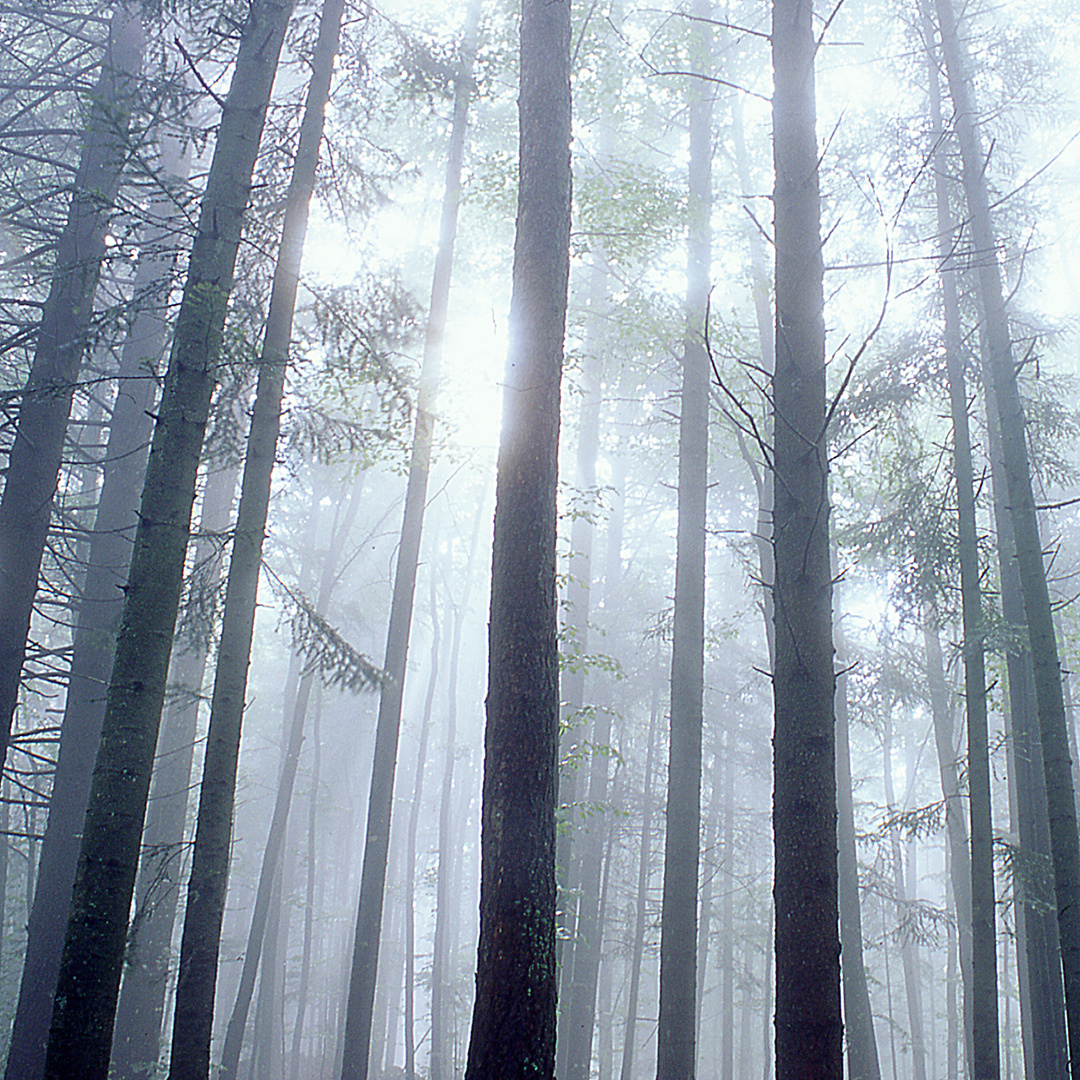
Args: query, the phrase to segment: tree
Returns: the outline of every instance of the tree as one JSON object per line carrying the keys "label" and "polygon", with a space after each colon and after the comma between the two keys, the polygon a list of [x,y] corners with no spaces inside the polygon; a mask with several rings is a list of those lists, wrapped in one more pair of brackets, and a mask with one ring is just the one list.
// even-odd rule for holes
{"label": "tree", "polygon": [[58,242],[52,280],[38,327],[34,359],[21,398],[16,436],[9,454],[3,495],[0,499],[0,731],[3,739],[0,760],[5,756],[16,705],[27,640],[77,376],[88,344],[95,296],[106,251],[105,235],[131,152],[128,134],[137,98],[145,44],[141,8],[133,3],[120,3],[113,13],[99,80],[94,92],[66,220]]}
{"label": "tree", "polygon": [[257,0],[251,5],[241,36],[234,75],[224,105],[176,327],[146,475],[133,556],[87,812],[75,886],[62,957],[45,1070],[48,1080],[76,1075],[95,1080],[106,1078],[130,907],[189,535],[196,477],[222,339],[242,223],[277,62],[292,7],[290,0]]}
{"label": "tree", "polygon": [[555,920],[555,824],[558,730],[558,688],[555,592],[556,489],[560,383],[569,265],[570,191],[570,5],[568,0],[523,0],[521,9],[518,202],[508,356],[496,488],[481,845],[481,894],[476,996],[466,1071],[467,1080],[549,1079],[553,1076],[556,1020]]}
{"label": "tree", "polygon": [[803,0],[774,0],[772,21],[774,190],[776,269],[776,370],[772,382],[774,425],[772,464],[774,471],[773,543],[775,564],[774,767],[774,810],[776,942],[776,1075],[785,1079],[838,1080],[843,1075],[837,894],[834,692],[829,525],[827,426],[824,348],[823,279],[813,63],[816,49],[811,6]]}
{"label": "tree", "polygon": [[[259,579],[294,312],[310,202],[312,196],[335,57],[337,53],[344,0],[329,0],[323,5],[306,105],[288,193],[264,339],[227,581],[225,607],[215,678],[181,951],[170,1072],[174,1078],[207,1074],[221,930],[227,887],[238,758]],[[283,776],[289,777],[282,815],[286,814],[300,748],[298,731]],[[285,820],[272,836],[280,844]]]}
{"label": "tree", "polygon": [[369,799],[365,846],[347,1007],[343,1075],[348,1080],[365,1078],[370,1048],[396,761],[413,605],[434,437],[436,395],[449,297],[461,186],[461,179],[480,3],[473,0],[467,11],[461,61],[455,80],[454,109],[447,161],[446,183],[420,379],[415,428],[383,667],[388,677],[382,685]]}
{"label": "tree", "polygon": [[678,514],[671,672],[671,716],[661,929],[660,998],[657,1055],[657,1080],[693,1080],[696,1067],[696,942],[699,853],[702,720],[704,676],[705,538],[708,444],[709,362],[705,341],[711,255],[712,86],[707,82],[710,50],[709,3],[698,0],[694,7],[692,64],[700,73],[689,90],[690,128],[689,200],[687,257],[686,331],[683,346],[683,379],[680,400]]}
{"label": "tree", "polygon": [[1064,982],[1071,1076],[1080,1079],[1080,845],[1061,671],[1028,456],[1026,425],[999,266],[996,257],[997,246],[981,144],[964,49],[949,0],[937,0],[937,12],[945,67],[954,112],[953,121],[961,154],[963,180],[973,250],[979,254],[976,271],[983,317],[982,348],[984,369],[993,388],[1000,431],[1002,458],[1029,634],[1044,767]]}

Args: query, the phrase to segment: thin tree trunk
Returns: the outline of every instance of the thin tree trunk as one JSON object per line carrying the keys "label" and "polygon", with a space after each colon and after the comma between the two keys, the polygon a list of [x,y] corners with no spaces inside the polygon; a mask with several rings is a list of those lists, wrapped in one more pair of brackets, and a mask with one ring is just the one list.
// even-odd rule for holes
{"label": "thin tree trunk", "polygon": [[776,963],[776,1075],[784,1080],[839,1080],[843,1075],[836,853],[837,831],[834,723],[835,680],[833,663],[823,300],[817,141],[815,134],[814,56],[817,46],[810,3],[805,0],[774,0],[771,38],[774,75],[773,116],[776,277],[776,371],[773,379],[775,500],[773,521],[776,657],[773,674],[775,716],[773,821],[775,857]]}
{"label": "thin tree trunk", "polygon": [[[46,544],[76,380],[88,345],[95,296],[106,251],[105,236],[131,149],[127,136],[146,44],[140,4],[119,2],[113,12],[100,78],[93,92],[66,220],[58,241],[52,280],[37,330],[34,357],[20,403],[15,436],[8,458],[0,513],[0,764],[5,758],[16,706],[43,552]],[[16,1074],[27,1079],[41,1074],[42,1050],[40,1024],[35,1024],[32,1031],[20,1036],[18,1053],[35,1071]]]}
{"label": "thin tree trunk", "polygon": [[[695,1031],[697,893],[699,868],[702,713],[704,668],[705,538],[708,449],[709,363],[704,341],[711,263],[711,177],[713,88],[703,79],[694,81],[689,90],[690,140],[686,315],[680,414],[678,512],[671,676],[671,714],[660,957],[660,987],[657,1062],[657,1080],[693,1080],[696,1064]],[[695,0],[690,64],[707,76],[711,41],[708,0]]]}
{"label": "thin tree trunk", "polygon": [[838,828],[838,893],[842,950],[842,980],[848,1080],[881,1080],[875,1029],[864,960],[853,791],[850,757],[850,718],[847,694],[848,687],[846,651],[840,622],[834,629],[837,648],[838,675],[835,701],[836,723],[836,761]]}
{"label": "thin tree trunk", "polygon": [[[304,727],[315,678],[313,671],[303,674],[293,705],[282,768],[260,871],[237,996],[227,1025],[222,1052],[220,1080],[233,1080],[237,1075],[245,1028],[259,967],[269,917],[272,911],[272,892],[286,832],[296,774],[303,742]],[[315,605],[315,613],[323,618],[327,614],[341,559],[362,499],[363,479],[362,475],[354,484],[349,502],[332,533],[323,567]]]}
{"label": "thin tree trunk", "polygon": [[734,892],[735,886],[734,863],[734,762],[732,742],[732,733],[729,728],[725,750],[726,764],[725,768],[723,861],[722,948],[720,963],[723,986],[723,1007],[720,1073],[721,1080],[734,1080],[735,1003],[734,938]]}
{"label": "thin tree trunk", "polygon": [[103,714],[129,563],[140,491],[152,430],[157,371],[166,338],[165,306],[175,254],[173,244],[178,215],[172,188],[186,168],[172,140],[161,140],[166,190],[152,208],[155,224],[146,228],[133,286],[139,311],[122,351],[102,473],[102,484],[86,557],[88,566],[79,599],[53,792],[41,854],[39,888],[30,915],[25,957],[4,1080],[32,1080],[41,1076],[71,892],[75,878],[81,834]]}
{"label": "thin tree trunk", "polygon": [[416,1080],[415,994],[415,906],[417,839],[433,707],[439,672],[440,626],[438,618],[436,579],[433,571],[430,577],[430,604],[432,624],[432,639],[429,666],[429,679],[424,704],[408,827],[406,856],[405,907],[405,1065],[406,1080]]}
{"label": "thin tree trunk", "polygon": [[479,0],[473,0],[467,11],[461,63],[456,79],[454,106],[439,240],[419,383],[416,418],[400,542],[394,580],[384,664],[388,678],[381,688],[361,879],[346,1019],[343,1080],[365,1080],[369,1056],[397,751],[416,578],[432,454],[435,419],[434,409],[442,356],[442,341],[447,315],[461,185],[461,174],[472,80],[472,66],[480,11]]}
{"label": "thin tree trunk", "polygon": [[476,992],[465,1080],[526,1078],[552,1080],[555,1060],[557,973],[555,965],[555,826],[559,713],[555,568],[556,504],[560,390],[569,266],[570,196],[570,5],[568,0],[521,0],[519,186],[508,358],[496,485],[482,817],[480,924]]}
{"label": "thin tree trunk", "polygon": [[620,1073],[620,1080],[632,1080],[635,1049],[635,1039],[646,926],[651,831],[652,827],[652,781],[655,739],[659,708],[654,692],[646,750],[646,758],[642,800],[642,823],[639,847],[638,875],[633,936],[631,944],[630,980]]}
{"label": "thin tree trunk", "polygon": [[80,1074],[86,1080],[104,1080],[107,1072],[123,952],[188,539],[197,470],[208,415],[244,211],[278,57],[292,5],[290,0],[255,0],[242,33],[236,67],[223,112],[193,248],[148,467],[121,626],[90,798],[72,907],[62,959],[45,1072],[49,1080]]}
{"label": "thin tree trunk", "polygon": [[945,67],[954,108],[954,126],[960,147],[971,234],[984,319],[983,348],[984,365],[995,393],[1002,441],[1002,453],[1016,546],[1017,560],[1029,630],[1045,775],[1066,1007],[1071,1075],[1080,1080],[1080,847],[1062,680],[1031,478],[1023,412],[998,261],[983,154],[976,125],[965,50],[958,34],[950,0],[938,0],[937,5]]}
{"label": "thin tree trunk", "polygon": [[431,1019],[431,1046],[429,1069],[431,1080],[447,1080],[456,1075],[453,1065],[454,1032],[454,997],[451,977],[450,924],[457,925],[458,891],[452,888],[453,868],[463,861],[460,855],[455,859],[454,852],[459,846],[453,827],[453,795],[457,733],[457,694],[462,638],[474,576],[474,570],[487,500],[481,497],[477,504],[462,596],[454,614],[454,625],[447,685],[446,749],[440,801],[436,905],[430,999]]}

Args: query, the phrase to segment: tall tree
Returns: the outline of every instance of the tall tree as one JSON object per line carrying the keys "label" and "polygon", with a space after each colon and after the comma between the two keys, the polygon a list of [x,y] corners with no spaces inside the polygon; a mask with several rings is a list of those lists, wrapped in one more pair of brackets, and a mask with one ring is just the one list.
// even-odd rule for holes
{"label": "tall tree", "polygon": [[467,10],[461,60],[456,73],[454,103],[439,239],[420,376],[415,427],[383,666],[387,677],[381,689],[369,799],[364,852],[347,1008],[343,1074],[346,1080],[364,1080],[369,1057],[397,751],[415,588],[434,439],[435,406],[449,298],[461,187],[461,178],[480,5],[479,0],[472,0]]}
{"label": "tall tree", "polygon": [[81,832],[105,703],[103,689],[108,684],[136,522],[136,513],[153,424],[152,411],[157,389],[156,374],[166,342],[166,305],[176,251],[179,210],[177,186],[188,165],[174,136],[161,137],[162,190],[149,203],[133,285],[136,314],[122,349],[102,469],[101,489],[87,553],[87,569],[79,595],[58,756],[39,868],[39,882],[28,924],[25,958],[5,1074],[6,1080],[32,1080],[41,1075],[71,891],[75,878]]}
{"label": "tall tree", "polygon": [[[345,0],[327,0],[323,5],[304,115],[290,183],[265,332],[226,587],[225,607],[217,660],[177,983],[170,1075],[175,1079],[208,1074],[220,935],[227,887],[239,749],[259,580],[292,326],[306,230]],[[281,822],[271,838],[280,845],[300,749],[298,733],[290,742],[282,777]]]}
{"label": "tall tree", "polygon": [[0,508],[0,762],[6,756],[44,548],[48,534],[75,385],[88,343],[96,293],[106,252],[106,233],[131,151],[129,131],[137,98],[145,44],[141,5],[129,2],[117,4],[111,18],[100,77],[93,93],[65,224],[58,240],[49,293],[42,308],[32,365],[21,395],[15,438],[9,453]]}
{"label": "tall tree", "polygon": [[555,814],[557,790],[558,704],[555,581],[556,502],[560,388],[569,269],[571,104],[570,99],[570,0],[522,0],[520,37],[519,182],[510,330],[497,475],[489,631],[488,687],[481,845],[481,889],[477,984],[465,1080],[552,1080],[554,1064],[556,1017],[555,926]]}
{"label": "tall tree", "polygon": [[823,296],[823,263],[820,233],[819,154],[815,131],[814,35],[811,0],[774,0],[772,14],[774,194],[776,270],[776,370],[772,381],[774,498],[773,541],[775,563],[774,798],[776,1001],[776,1075],[787,1080],[838,1080],[843,1075],[837,887],[834,716],[835,682],[833,660]]}
{"label": "tall tree", "polygon": [[1080,1079],[1080,845],[1062,678],[1030,468],[1025,419],[999,265],[984,154],[971,87],[967,57],[950,0],[937,0],[936,6],[948,84],[953,106],[953,124],[960,150],[972,248],[977,255],[976,272],[983,319],[981,338],[984,367],[994,394],[1019,575],[1027,619],[1042,749],[1065,995],[1070,1068],[1074,1080]]}
{"label": "tall tree", "polygon": [[208,416],[244,214],[281,46],[292,8],[292,0],[254,0],[244,24],[232,80],[224,105],[193,246],[149,460],[123,613],[82,840],[78,872],[62,957],[45,1070],[49,1080],[78,1075],[89,1080],[106,1080],[122,960],[189,533],[197,470]]}
{"label": "tall tree", "polygon": [[708,0],[694,0],[691,67],[696,72],[689,89],[690,140],[686,315],[680,403],[678,507],[671,675],[671,712],[660,956],[660,986],[657,1067],[657,1080],[693,1080],[696,1065],[695,1030],[697,892],[698,888],[703,687],[704,683],[705,531],[708,448],[709,362],[705,341],[711,258],[712,85],[708,81],[710,65],[710,5]]}

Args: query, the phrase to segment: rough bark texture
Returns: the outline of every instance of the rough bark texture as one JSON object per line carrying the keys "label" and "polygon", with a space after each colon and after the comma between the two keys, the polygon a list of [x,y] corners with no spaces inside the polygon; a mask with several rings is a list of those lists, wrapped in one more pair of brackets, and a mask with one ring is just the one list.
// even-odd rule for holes
{"label": "rough bark texture", "polygon": [[[129,563],[140,491],[153,425],[151,413],[158,386],[154,377],[162,357],[166,336],[165,305],[175,253],[176,205],[169,190],[151,206],[152,224],[147,226],[133,286],[139,309],[121,354],[117,393],[112,409],[102,471],[102,484],[87,553],[87,570],[78,601],[70,671],[50,810],[40,858],[39,879],[30,916],[25,957],[4,1080],[34,1080],[42,1075],[54,994],[94,760],[100,732]],[[182,165],[170,144],[163,145],[163,166],[173,180]]]}
{"label": "rough bark texture", "polygon": [[[176,697],[164,709],[147,814],[135,896],[136,926],[129,932],[124,971],[114,1031],[111,1069],[117,1080],[143,1080],[158,1063],[162,1049],[161,1038],[167,985],[177,971],[172,942],[180,895],[181,871],[187,865],[185,838],[192,767],[204,677],[211,643],[200,633],[179,644],[182,651],[174,653],[169,682]],[[198,568],[201,588],[216,589],[224,572],[222,553],[218,540],[230,523],[239,468],[231,464],[211,472],[205,480],[198,533],[190,565]]]}
{"label": "rough bark texture", "polygon": [[127,135],[146,46],[139,6],[122,2],[114,10],[100,78],[94,92],[64,229],[59,237],[49,293],[43,307],[31,369],[21,397],[15,437],[7,462],[4,490],[0,505],[0,764],[5,756],[17,699],[40,568],[49,527],[75,384],[88,342],[94,299],[105,254],[105,237],[130,151]]}
{"label": "rough bark texture", "polygon": [[[690,133],[687,290],[679,442],[678,520],[671,676],[671,713],[660,956],[660,985],[657,1066],[657,1080],[692,1080],[695,1074],[696,929],[699,853],[704,634],[705,523],[708,445],[709,361],[704,342],[711,259],[710,211],[711,207],[712,87],[700,78],[689,87]],[[709,68],[708,2],[696,0],[692,66],[703,73]]]}
{"label": "rough bark texture", "polygon": [[775,497],[773,535],[775,563],[774,792],[776,1003],[776,1075],[784,1080],[839,1080],[843,1073],[837,890],[837,827],[834,745],[834,693],[826,433],[823,297],[813,63],[815,44],[810,0],[774,0],[772,25],[775,247],[776,251],[776,372],[773,380]]}
{"label": "rough bark texture", "polygon": [[[227,888],[238,757],[259,578],[295,304],[308,215],[345,0],[330,0],[324,5],[305,110],[288,195],[265,332],[226,587],[225,607],[218,654],[181,951],[174,1024],[171,1075],[177,1080],[207,1068],[212,1027],[221,925]],[[275,865],[283,835],[302,738],[302,726],[294,723],[275,809],[275,824],[265,860]]]}
{"label": "rough bark texture", "polygon": [[198,468],[244,212],[277,60],[291,8],[291,0],[260,0],[252,5],[242,33],[236,69],[224,108],[193,248],[147,471],[134,552],[83,837],[78,872],[61,965],[45,1071],[50,1080],[77,1075],[92,1080],[106,1078],[125,939],[178,604]]}
{"label": "rough bark texture", "polygon": [[961,152],[964,185],[984,323],[982,339],[984,365],[996,398],[1006,485],[1016,548],[1016,556],[1028,626],[1043,757],[1066,1008],[1071,1076],[1080,1079],[1080,847],[1061,671],[1031,479],[1025,425],[998,260],[983,153],[967,70],[967,59],[949,0],[936,0],[947,77],[954,110],[954,125]]}
{"label": "rough bark texture", "polygon": [[346,1018],[343,1069],[343,1080],[365,1080],[369,1060],[398,741],[414,596],[435,427],[435,400],[441,366],[442,342],[447,316],[461,186],[461,175],[472,81],[472,61],[479,18],[479,4],[472,2],[467,13],[462,63],[457,76],[440,231],[420,376],[417,411],[383,667],[388,677],[381,690],[368,809],[368,813]]}
{"label": "rough bark texture", "polygon": [[476,994],[466,1074],[467,1080],[551,1080],[554,1068],[556,1013],[555,927],[555,811],[557,784],[558,710],[555,575],[556,498],[560,387],[569,263],[570,191],[570,0],[522,0],[519,189],[508,355],[498,467],[489,632],[489,665],[482,820],[480,930]]}

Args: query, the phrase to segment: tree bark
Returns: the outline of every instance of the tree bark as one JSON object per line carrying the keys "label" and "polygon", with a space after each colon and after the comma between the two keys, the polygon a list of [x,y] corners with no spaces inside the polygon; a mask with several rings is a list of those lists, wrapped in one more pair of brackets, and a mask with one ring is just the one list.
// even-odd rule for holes
{"label": "tree bark", "polygon": [[773,381],[775,502],[774,523],[776,659],[774,669],[774,825],[776,938],[776,1074],[784,1080],[839,1080],[843,1073],[837,890],[837,832],[834,726],[835,678],[833,664],[823,304],[823,284],[813,62],[816,45],[809,0],[774,0],[772,28],[775,247],[776,251],[776,370]]}
{"label": "tree bark", "polygon": [[1028,625],[1044,767],[1065,996],[1071,1075],[1080,1079],[1080,845],[1061,672],[1030,472],[1024,418],[1003,292],[982,149],[976,123],[966,57],[949,0],[938,0],[937,8],[945,66],[954,109],[954,125],[961,152],[964,185],[984,323],[982,338],[984,366],[995,394],[1001,434],[1004,471],[1016,545],[1016,555]]}
{"label": "tree bark", "polygon": [[[345,0],[327,0],[323,7],[304,116],[288,194],[267,319],[228,574],[224,612],[214,684],[177,985],[170,1074],[174,1080],[207,1075],[213,1018],[220,934],[227,888],[238,757],[259,579],[293,317],[307,222]],[[278,834],[270,836],[280,849],[302,736],[302,725],[292,737],[282,773],[275,813],[282,818]],[[276,864],[276,850],[263,859]]]}
{"label": "tree bark", "polygon": [[482,821],[480,927],[477,980],[466,1080],[551,1080],[554,1071],[557,977],[555,966],[555,816],[557,789],[558,705],[557,616],[555,590],[556,505],[560,383],[569,270],[570,186],[570,0],[522,0],[519,187],[508,356],[496,487]]}
{"label": "tree bark", "polygon": [[[130,930],[114,1032],[111,1069],[119,1080],[141,1080],[159,1063],[167,983],[175,973],[172,938],[179,903],[181,868],[186,863],[184,842],[194,749],[197,739],[198,716],[210,643],[199,634],[173,661],[169,677],[179,697],[164,708],[135,894],[136,926]],[[238,468],[230,464],[207,475],[202,502],[199,536],[195,543],[192,565],[198,568],[203,588],[212,589],[219,584],[224,569],[219,539],[229,527]]]}
{"label": "tree bark", "polygon": [[89,803],[72,906],[62,958],[45,1071],[49,1080],[76,1075],[92,1080],[106,1078],[125,938],[179,597],[198,467],[243,218],[277,61],[292,0],[257,0],[251,7],[241,38],[236,68],[224,109],[193,248],[147,471],[134,552]]}
{"label": "tree bark", "polygon": [[[3,494],[0,503],[0,764],[6,756],[44,548],[46,543],[76,380],[88,344],[95,295],[106,251],[105,236],[131,151],[128,134],[145,48],[141,9],[136,3],[119,3],[113,12],[101,74],[92,98],[66,221],[58,243],[49,293],[44,304],[28,380],[22,392],[14,442],[9,453]],[[40,1025],[35,1025],[30,1052],[39,1064],[42,1054]]]}
{"label": "tree bark", "polygon": [[154,375],[161,360],[166,335],[165,308],[173,264],[177,214],[174,187],[186,167],[171,140],[162,140],[165,192],[150,205],[153,224],[145,229],[133,285],[138,311],[122,351],[103,464],[101,489],[87,552],[87,570],[78,599],[70,670],[48,821],[42,845],[39,882],[29,920],[25,958],[4,1080],[35,1080],[41,1076],[71,892],[76,872],[80,839],[105,703],[104,688],[108,685],[136,521],[136,513],[153,423],[151,414],[157,385]]}
{"label": "tree bark", "polygon": [[[702,708],[704,668],[705,535],[708,443],[709,363],[705,340],[711,257],[711,225],[712,87],[701,77],[689,89],[690,134],[686,323],[684,344],[679,437],[679,468],[674,617],[671,670],[671,714],[660,957],[660,988],[657,1063],[657,1080],[693,1080],[696,1064],[695,1022],[697,897],[699,866]],[[708,75],[710,46],[709,3],[695,0],[691,66],[704,76]]]}

